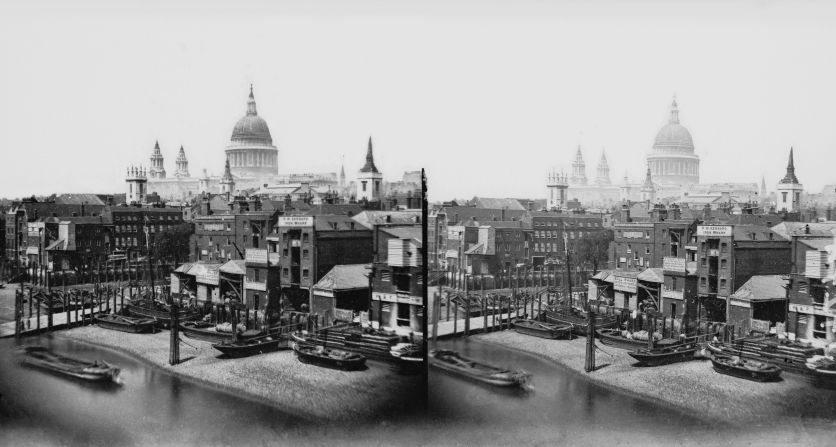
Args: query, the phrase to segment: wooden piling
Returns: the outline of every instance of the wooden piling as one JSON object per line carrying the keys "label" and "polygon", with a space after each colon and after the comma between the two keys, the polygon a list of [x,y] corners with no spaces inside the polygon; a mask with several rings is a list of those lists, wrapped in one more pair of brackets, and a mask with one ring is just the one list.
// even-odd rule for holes
{"label": "wooden piling", "polygon": [[587,373],[595,370],[595,341],[594,337],[595,331],[595,325],[594,312],[589,311],[587,317],[587,323],[588,327],[587,332],[587,340],[586,353],[585,370]]}
{"label": "wooden piling", "polygon": [[[22,298],[23,294],[22,290],[19,292],[15,290],[14,312],[15,324],[15,338],[19,338],[21,334],[21,316]],[[21,289],[22,287],[22,281],[21,283]]]}
{"label": "wooden piling", "polygon": [[455,337],[457,334],[458,311],[458,305],[453,305],[455,306],[453,310],[454,314],[453,329],[453,336]]}
{"label": "wooden piling", "polygon": [[450,319],[450,310],[451,300],[449,290],[446,294],[446,316],[445,321],[449,321]]}
{"label": "wooden piling", "polygon": [[175,365],[179,363],[179,321],[179,310],[176,303],[172,303],[170,307],[170,319],[171,323],[170,332],[170,364]]}
{"label": "wooden piling", "polygon": [[483,316],[483,332],[488,332],[488,327],[487,312],[488,308],[484,292],[484,276],[480,274],[480,294],[481,304]]}
{"label": "wooden piling", "polygon": [[36,305],[36,315],[37,313],[36,328],[39,332],[41,328],[41,307],[40,305]]}

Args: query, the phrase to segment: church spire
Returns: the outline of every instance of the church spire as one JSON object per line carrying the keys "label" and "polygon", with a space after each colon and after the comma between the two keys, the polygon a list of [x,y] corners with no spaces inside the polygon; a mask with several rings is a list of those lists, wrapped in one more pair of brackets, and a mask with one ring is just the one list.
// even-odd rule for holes
{"label": "church spire", "polygon": [[360,172],[370,172],[377,173],[379,172],[374,163],[372,139],[370,135],[368,142],[368,146],[365,165],[361,168]]}
{"label": "church spire", "polygon": [[247,116],[256,116],[257,114],[256,104],[255,102],[253,90],[253,86],[251,83],[250,88],[250,92],[248,102]]}
{"label": "church spire", "polygon": [[786,184],[798,184],[800,183],[798,179],[795,174],[793,152],[793,148],[791,147],[789,155],[788,165],[787,165],[785,177],[779,183]]}
{"label": "church spire", "polygon": [[678,106],[676,100],[676,96],[674,95],[670,110],[670,116],[669,123],[672,124],[679,124],[679,113]]}

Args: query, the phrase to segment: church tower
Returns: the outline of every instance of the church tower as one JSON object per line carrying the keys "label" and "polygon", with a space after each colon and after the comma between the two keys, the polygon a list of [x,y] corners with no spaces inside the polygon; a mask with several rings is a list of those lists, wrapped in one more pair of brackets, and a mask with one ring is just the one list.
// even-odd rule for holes
{"label": "church tower", "polygon": [[627,172],[625,172],[623,180],[623,184],[619,188],[620,195],[620,199],[623,203],[629,201],[632,193],[632,187],[629,182],[629,178]]}
{"label": "church tower", "polygon": [[149,172],[151,178],[166,178],[166,172],[164,168],[164,159],[160,149],[158,141],[156,141],[155,145],[150,158],[151,166]]}
{"label": "church tower", "polygon": [[141,204],[146,202],[147,186],[147,175],[145,170],[141,167],[135,167],[131,166],[126,173],[126,180],[127,186],[125,204]]}
{"label": "church tower", "polygon": [[381,197],[382,175],[374,165],[372,140],[369,136],[368,146],[365,165],[360,170],[357,177],[357,192],[356,197],[359,202],[364,199],[370,202],[379,201]]}
{"label": "church tower", "polygon": [[176,171],[175,176],[179,178],[185,178],[189,177],[188,165],[188,161],[185,154],[183,146],[181,144],[176,162]]}
{"label": "church tower", "polygon": [[575,185],[582,186],[587,185],[586,167],[581,150],[580,144],[576,153],[575,159],[572,164],[572,175],[570,179],[570,184]]}
{"label": "church tower", "polygon": [[200,193],[208,193],[210,188],[210,179],[209,177],[206,169],[203,170],[203,175],[199,180],[199,188],[198,188]]}
{"label": "church tower", "polygon": [[235,184],[234,178],[231,173],[230,166],[229,158],[227,158],[225,164],[225,168],[224,173],[220,181],[221,190],[221,194],[225,195],[228,201],[233,199]]}
{"label": "church tower", "polygon": [[800,210],[801,196],[803,190],[803,186],[799,181],[795,174],[793,154],[793,148],[791,147],[785,176],[776,187],[776,198],[777,204],[776,208],[778,211],[795,212]]}
{"label": "church tower", "polygon": [[656,193],[655,187],[651,177],[651,169],[649,164],[648,166],[645,180],[642,185],[641,190],[641,200],[645,202],[650,203],[654,202]]}
{"label": "church tower", "polygon": [[601,159],[600,160],[597,167],[596,183],[601,186],[607,186],[611,185],[610,173],[608,163],[606,157],[605,151],[602,149]]}
{"label": "church tower", "polygon": [[765,178],[762,174],[762,180],[760,190],[760,196],[762,201],[766,199],[768,194],[767,192]]}
{"label": "church tower", "polygon": [[564,173],[560,173],[553,171],[547,176],[547,210],[567,210],[567,190],[569,186],[567,175]]}

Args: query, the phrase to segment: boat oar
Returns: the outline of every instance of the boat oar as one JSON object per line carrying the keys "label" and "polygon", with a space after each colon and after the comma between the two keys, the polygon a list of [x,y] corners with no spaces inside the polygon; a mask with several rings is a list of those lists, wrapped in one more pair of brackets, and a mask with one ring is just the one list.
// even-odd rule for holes
{"label": "boat oar", "polygon": [[178,340],[179,342],[184,344],[188,346],[194,348],[192,349],[198,350],[198,348],[186,342],[180,337],[178,335]]}

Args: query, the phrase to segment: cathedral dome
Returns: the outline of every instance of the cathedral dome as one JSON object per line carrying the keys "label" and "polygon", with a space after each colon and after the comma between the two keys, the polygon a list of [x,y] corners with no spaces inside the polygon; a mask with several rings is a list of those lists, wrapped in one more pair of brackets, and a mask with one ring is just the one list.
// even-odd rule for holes
{"label": "cathedral dome", "polygon": [[694,153],[694,146],[690,132],[683,126],[679,122],[678,113],[678,109],[675,99],[671,106],[669,122],[658,131],[653,146],[653,152],[677,152]]}
{"label": "cathedral dome", "polygon": [[673,149],[684,152],[694,153],[694,146],[690,132],[683,126],[677,123],[669,123],[658,132],[653,145],[654,151],[661,151]]}
{"label": "cathedral dome", "polygon": [[265,120],[258,116],[253,93],[251,88],[248,103],[248,109],[246,115],[237,122],[233,130],[230,142],[242,144],[263,144],[268,146],[272,145],[272,138],[267,124]]}

